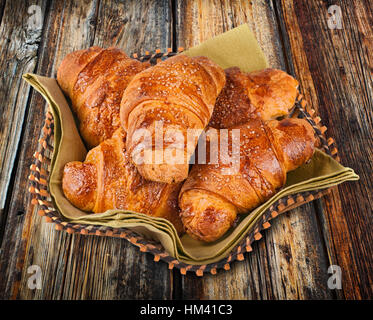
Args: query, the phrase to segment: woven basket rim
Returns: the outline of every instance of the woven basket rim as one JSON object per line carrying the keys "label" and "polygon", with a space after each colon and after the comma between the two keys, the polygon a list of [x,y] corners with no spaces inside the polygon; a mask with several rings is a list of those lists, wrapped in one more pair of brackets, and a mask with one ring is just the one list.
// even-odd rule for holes
{"label": "woven basket rim", "polygon": [[[48,188],[50,157],[53,151],[53,143],[54,121],[52,113],[48,110],[46,116],[41,138],[38,145],[38,150],[34,155],[35,160],[30,168],[31,172],[29,178],[31,184],[29,190],[33,197],[31,202],[39,208],[38,214],[45,217],[46,222],[55,223],[55,230],[63,230],[69,233],[79,233],[85,235],[107,236],[125,238],[143,252],[149,252],[154,255],[154,262],[163,261],[169,264],[169,269],[178,268],[183,276],[188,272],[195,272],[199,277],[206,273],[216,274],[218,269],[229,270],[232,262],[236,260],[244,261],[244,253],[252,251],[252,243],[262,237],[261,232],[272,225],[268,222],[280,214],[321,197],[330,192],[331,188],[299,193],[281,198],[262,214],[262,218],[248,231],[246,237],[232,250],[228,256],[215,263],[205,264],[188,264],[177,260],[168,254],[158,242],[146,239],[141,235],[131,230],[124,228],[116,228],[97,225],[89,225],[66,222],[53,204]],[[327,128],[321,124],[321,118],[316,115],[316,111],[309,107],[299,89],[293,111],[299,111],[297,117],[306,119],[312,126],[320,141],[321,148],[329,155],[339,162],[338,150],[334,139],[325,135]],[[142,62],[147,61],[153,64],[182,52],[184,48],[179,48],[178,52],[173,52],[169,48],[165,54],[158,50],[153,53],[146,52],[146,54],[141,56],[133,53],[132,57]]]}

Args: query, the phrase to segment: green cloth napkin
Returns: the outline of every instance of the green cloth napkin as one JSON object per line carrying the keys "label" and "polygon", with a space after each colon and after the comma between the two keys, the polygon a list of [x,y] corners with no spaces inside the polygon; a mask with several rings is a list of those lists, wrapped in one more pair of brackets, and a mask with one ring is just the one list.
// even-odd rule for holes
{"label": "green cloth napkin", "polygon": [[199,45],[183,52],[183,54],[190,56],[205,56],[209,58],[220,66],[225,69],[231,67],[238,66],[243,72],[249,72],[264,69],[268,67],[268,64],[265,57],[247,23],[240,26],[206,41]]}
{"label": "green cloth napkin", "polygon": [[[65,198],[61,187],[63,167],[68,162],[76,160],[83,161],[87,153],[76,126],[74,117],[68,104],[55,79],[31,74],[24,74],[24,79],[43,95],[49,104],[54,117],[54,151],[51,164],[51,172],[49,180],[49,189],[55,206],[67,221],[74,223],[100,225],[114,227],[124,227],[142,234],[147,238],[159,241],[168,253],[180,261],[192,264],[203,264],[216,262],[227,256],[230,252],[245,236],[247,232],[270,206],[282,197],[300,192],[325,189],[349,180],[355,180],[359,178],[352,169],[344,167],[318,149],[309,163],[287,174],[287,185],[269,200],[248,214],[242,215],[239,223],[222,238],[212,243],[205,243],[193,239],[186,234],[180,237],[171,223],[167,219],[151,217],[144,214],[123,210],[111,210],[98,214],[88,214],[76,208]],[[223,67],[237,66],[246,71],[258,70],[267,67],[264,56],[247,25],[242,25],[183,53],[193,56],[200,55],[207,56]]]}

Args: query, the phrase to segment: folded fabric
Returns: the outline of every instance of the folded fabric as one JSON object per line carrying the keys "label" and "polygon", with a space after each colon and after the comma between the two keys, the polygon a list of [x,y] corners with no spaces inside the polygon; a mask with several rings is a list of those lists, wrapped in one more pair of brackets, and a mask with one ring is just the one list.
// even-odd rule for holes
{"label": "folded fabric", "polygon": [[[68,162],[76,160],[83,161],[87,152],[78,131],[74,117],[68,104],[55,79],[31,74],[25,74],[24,79],[40,92],[47,101],[54,118],[54,149],[49,180],[49,190],[55,207],[67,222],[82,224],[106,226],[116,228],[127,228],[139,233],[150,239],[159,241],[168,253],[180,261],[190,264],[203,264],[216,262],[227,256],[234,247],[242,241],[247,233],[256,223],[270,206],[281,198],[297,193],[328,188],[346,181],[351,181],[359,178],[352,169],[344,167],[322,151],[317,149],[310,162],[293,171],[288,173],[286,186],[265,203],[251,212],[241,216],[239,223],[222,238],[212,243],[206,243],[195,240],[186,235],[179,237],[173,225],[167,220],[125,210],[111,210],[98,214],[88,214],[74,207],[65,197],[62,190],[62,174],[64,165]],[[267,67],[264,56],[247,25],[244,25],[208,41],[199,46],[189,50],[184,54],[208,56],[223,67],[229,67],[235,65],[246,71],[250,71]]]}
{"label": "folded fabric", "polygon": [[252,32],[246,23],[231,30],[206,41],[182,53],[191,56],[206,56],[225,69],[230,67],[237,66],[244,72],[249,72],[264,69],[268,67],[268,64],[265,57]]}

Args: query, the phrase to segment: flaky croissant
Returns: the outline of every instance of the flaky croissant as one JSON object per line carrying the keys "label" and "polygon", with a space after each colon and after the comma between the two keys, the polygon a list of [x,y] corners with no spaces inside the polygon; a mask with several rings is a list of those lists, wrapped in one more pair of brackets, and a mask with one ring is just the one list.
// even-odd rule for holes
{"label": "flaky croissant", "polygon": [[106,139],[111,137],[113,133],[120,125],[119,111],[123,92],[132,78],[138,73],[150,65],[129,58],[122,50],[115,48],[111,48],[105,49],[97,47],[92,47],[88,49],[76,51],[69,54],[65,57],[60,66],[57,73],[57,79],[58,83],[67,96],[71,99],[73,111],[75,112],[79,121],[79,129],[82,137],[90,149]]}
{"label": "flaky croissant", "polygon": [[177,231],[181,232],[183,229],[179,215],[179,209],[177,203],[177,199],[181,184],[165,184],[145,180],[138,172],[129,159],[125,146],[125,132],[122,128],[118,128],[111,138],[104,141],[94,148],[89,151],[84,162],[74,161],[66,164],[64,168],[62,185],[65,196],[73,205],[82,210],[89,212],[100,213],[110,209],[124,209],[142,213],[156,217],[162,217],[167,219],[173,223]]}
{"label": "flaky croissant", "polygon": [[241,72],[238,67],[233,67],[225,70],[226,76],[226,84],[216,100],[215,108],[210,121],[209,126],[216,128],[226,128],[245,123],[250,119],[255,118],[260,118],[263,120],[270,120],[282,116],[287,115],[289,111],[294,105],[297,93],[298,81],[283,71],[270,68],[249,73]]}
{"label": "flaky croissant", "polygon": [[[280,188],[285,184],[287,172],[295,169],[313,156],[315,139],[312,127],[305,119],[286,119],[281,121],[273,120],[265,122],[259,119],[249,121],[243,125],[233,127],[227,131],[232,135],[234,129],[239,129],[239,135],[240,141],[238,162],[222,163],[220,156],[217,164],[195,164],[192,169],[179,194],[179,205],[181,209],[182,222],[188,234],[197,239],[205,241],[213,241],[221,237],[233,224],[238,214],[247,212],[269,199]],[[212,154],[210,150],[214,139],[207,143],[207,162]],[[219,131],[214,143],[221,137],[221,133]],[[236,171],[232,169],[237,165]]]}
{"label": "flaky croissant", "polygon": [[[127,146],[133,160],[142,176],[150,180],[168,183],[179,182],[187,178],[189,168],[188,164],[196,146],[198,137],[188,145],[187,134],[187,129],[196,129],[202,131],[208,123],[212,114],[216,98],[225,84],[225,71],[206,57],[189,57],[185,55],[179,55],[161,62],[154,66],[143,71],[135,76],[124,92],[121,104],[121,118],[122,124],[127,133]],[[150,143],[144,144],[144,136],[145,132],[150,133]],[[157,136],[160,136],[160,147],[155,141]],[[155,160],[156,155],[161,157]]]}

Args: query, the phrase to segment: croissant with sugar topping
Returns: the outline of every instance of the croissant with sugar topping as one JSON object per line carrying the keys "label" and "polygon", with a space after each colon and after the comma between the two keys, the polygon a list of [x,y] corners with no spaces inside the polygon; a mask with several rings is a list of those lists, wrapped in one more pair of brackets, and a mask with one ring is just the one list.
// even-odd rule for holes
{"label": "croissant with sugar topping", "polygon": [[[124,92],[121,104],[121,118],[122,124],[128,135],[127,141],[128,149],[141,175],[149,180],[168,183],[180,182],[187,178],[189,167],[189,162],[197,143],[197,139],[188,146],[188,130],[203,130],[207,125],[211,117],[216,99],[225,83],[225,77],[224,70],[206,57],[190,57],[181,54],[163,61],[152,67],[147,69],[136,75]],[[150,143],[140,148],[144,138],[136,133],[145,130],[150,133]],[[163,153],[163,159],[156,161],[154,156],[158,153]],[[161,143],[155,143],[155,137],[162,135]]]}
{"label": "croissant with sugar topping", "polygon": [[136,168],[131,162],[125,146],[126,138],[126,134],[122,128],[118,128],[111,138],[104,141],[96,147],[89,151],[84,162],[76,161],[70,162],[65,165],[63,175],[62,186],[65,196],[73,205],[82,210],[95,213],[101,213],[111,209],[121,209],[139,212],[155,217],[161,217],[167,219],[172,222],[178,232],[182,232],[183,228],[180,220],[177,199],[181,184],[168,184],[149,181],[144,179],[139,173]]}
{"label": "croissant with sugar topping", "polygon": [[209,126],[216,128],[228,128],[237,125],[246,123],[249,119],[258,118],[265,120],[272,120],[282,116],[286,116],[294,105],[297,94],[298,81],[284,71],[268,68],[263,70],[247,73],[243,72],[237,67],[233,67],[225,70],[226,76],[226,85],[218,96]]}
{"label": "croissant with sugar topping", "polygon": [[[297,168],[311,158],[314,152],[315,138],[313,128],[305,119],[291,119],[263,121],[259,119],[249,120],[246,124],[233,127],[228,130],[229,134],[233,135],[233,130],[239,129],[239,148],[236,161],[226,162],[220,156],[217,163],[197,164],[193,166],[188,178],[183,185],[179,195],[179,205],[181,209],[181,218],[187,233],[194,238],[208,242],[216,240],[223,236],[234,223],[238,214],[246,213],[263,203],[276,193],[286,183],[286,173]],[[215,143],[222,137],[218,129],[216,139],[207,140],[207,160],[215,158],[212,153],[217,152],[217,148],[211,148],[212,143]],[[231,154],[234,149],[230,148]]]}
{"label": "croissant with sugar topping", "polygon": [[73,110],[77,116],[79,123],[79,130],[88,148],[94,147],[106,139],[111,137],[115,130],[120,127],[120,104],[124,90],[135,75],[150,66],[148,63],[142,63],[136,60],[129,58],[122,50],[115,48],[109,48],[105,49],[98,47],[92,47],[88,49],[75,51],[67,55],[63,60],[57,72],[57,79],[58,83],[66,95],[70,98]]}

